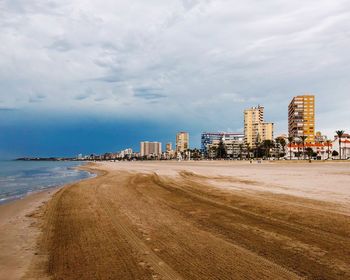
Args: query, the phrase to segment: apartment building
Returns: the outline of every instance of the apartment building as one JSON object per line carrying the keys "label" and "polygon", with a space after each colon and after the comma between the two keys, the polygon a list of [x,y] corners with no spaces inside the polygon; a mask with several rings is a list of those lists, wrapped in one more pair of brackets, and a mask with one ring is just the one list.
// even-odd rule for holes
{"label": "apartment building", "polygon": [[178,132],[176,136],[176,152],[178,153],[182,153],[188,150],[189,148],[189,133],[185,132]]}
{"label": "apartment building", "polygon": [[259,105],[259,106],[251,108],[244,110],[244,137],[245,143],[251,147],[255,147],[256,143],[259,143],[265,140],[273,140],[274,127],[273,123],[264,121],[264,107]]}
{"label": "apartment building", "polygon": [[156,156],[160,156],[162,152],[162,144],[159,142],[153,142],[143,141],[141,142],[140,143],[140,155],[141,157],[146,156],[152,156],[150,155]]}
{"label": "apartment building", "polygon": [[305,136],[307,137],[305,141],[307,143],[315,143],[315,99],[314,95],[301,95],[299,96],[295,96],[291,101],[288,107],[288,128],[289,136],[298,137]]}
{"label": "apartment building", "polygon": [[172,143],[166,143],[166,152],[168,152],[172,151]]}

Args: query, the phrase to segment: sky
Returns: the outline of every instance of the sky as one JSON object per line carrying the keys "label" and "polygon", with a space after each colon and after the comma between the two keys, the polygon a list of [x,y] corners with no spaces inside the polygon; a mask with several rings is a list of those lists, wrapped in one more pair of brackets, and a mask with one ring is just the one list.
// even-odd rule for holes
{"label": "sky", "polygon": [[1,0],[0,7],[0,158],[23,156],[64,156],[115,151],[129,147],[138,150],[141,140],[175,142],[176,131],[184,130],[190,132],[191,147],[199,147],[201,131],[243,131],[243,109],[260,104],[265,107],[265,121],[275,122],[275,136],[287,132],[287,107],[293,96],[308,93],[314,94],[316,99],[316,128],[331,137],[337,129],[350,130],[350,94],[350,2],[341,0],[312,0],[306,1],[260,0],[152,0],[142,1],[98,0]]}

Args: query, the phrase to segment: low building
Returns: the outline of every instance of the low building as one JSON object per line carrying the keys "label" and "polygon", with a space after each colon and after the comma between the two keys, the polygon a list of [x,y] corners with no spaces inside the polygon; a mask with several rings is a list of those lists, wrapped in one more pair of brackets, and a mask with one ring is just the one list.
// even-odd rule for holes
{"label": "low building", "polygon": [[240,141],[244,140],[244,135],[243,133],[223,132],[203,132],[201,135],[201,151],[204,155],[208,155],[208,151],[209,145],[213,144],[216,145],[215,143],[219,143],[221,141],[219,140],[232,141],[236,141],[240,142]]}
{"label": "low building", "polygon": [[[333,150],[332,143],[328,143],[327,142],[323,143],[305,143],[304,148],[301,143],[292,143],[287,145],[286,148],[286,152],[285,157],[288,158],[291,156],[292,159],[297,159],[308,158],[307,152],[308,148],[311,148],[313,152],[316,156],[319,159],[323,160],[332,158],[332,152]],[[303,148],[305,151],[305,156],[303,156]]]}
{"label": "low building", "polygon": [[216,139],[212,139],[209,143],[205,145],[204,153],[206,157],[211,158],[216,158],[220,145],[223,145],[227,158],[233,158],[246,157],[247,151],[245,147],[244,140],[244,134],[232,133],[225,133],[220,135],[222,136],[217,138],[217,134],[214,134]]}
{"label": "low building", "polygon": [[323,135],[319,130],[317,133],[316,131],[315,138],[315,142],[318,143],[323,143],[327,141],[328,140],[326,135]]}
{"label": "low building", "polygon": [[[340,140],[341,142],[341,159],[350,159],[350,134],[343,134],[343,135]],[[339,160],[340,158],[339,139],[337,135],[335,135],[333,142],[332,140],[333,150],[338,152],[339,155],[337,157]]]}
{"label": "low building", "polygon": [[119,158],[123,158],[127,157],[130,158],[133,154],[133,150],[130,148],[123,150],[119,152],[118,156]]}

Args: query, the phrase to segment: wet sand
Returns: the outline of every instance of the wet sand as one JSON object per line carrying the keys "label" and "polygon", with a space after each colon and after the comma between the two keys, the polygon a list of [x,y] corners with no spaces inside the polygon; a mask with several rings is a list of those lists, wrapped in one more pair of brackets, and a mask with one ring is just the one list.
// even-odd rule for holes
{"label": "wet sand", "polygon": [[276,163],[250,164],[245,162],[109,162],[83,167],[101,173],[98,177],[76,183],[59,190],[50,201],[32,213],[36,220],[36,230],[43,232],[37,239],[37,246],[26,271],[25,279],[104,279],[350,279],[350,163],[324,163],[300,164]]}
{"label": "wet sand", "polygon": [[37,251],[37,246],[36,242],[40,235],[40,230],[38,226],[38,219],[33,217],[33,213],[49,200],[53,194],[58,189],[50,189],[30,195],[18,200],[0,206],[0,279],[4,280],[21,279],[26,273]]}

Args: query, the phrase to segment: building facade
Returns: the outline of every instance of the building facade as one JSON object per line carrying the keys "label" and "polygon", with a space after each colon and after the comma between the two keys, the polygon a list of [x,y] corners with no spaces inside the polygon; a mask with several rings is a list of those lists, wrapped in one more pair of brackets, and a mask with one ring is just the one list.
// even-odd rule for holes
{"label": "building facade", "polygon": [[247,149],[245,148],[244,141],[244,136],[243,134],[239,135],[235,134],[235,136],[227,137],[229,138],[223,137],[220,139],[215,139],[210,142],[210,143],[206,145],[206,148],[204,153],[206,157],[211,158],[215,158],[217,155],[217,151],[219,148],[221,141],[226,151],[227,158],[233,158],[246,157],[247,153]]}
{"label": "building facade", "polygon": [[176,136],[176,152],[178,153],[182,153],[188,150],[189,148],[189,133],[185,132],[178,132]]}
{"label": "building facade", "polygon": [[289,136],[298,137],[305,136],[307,137],[305,141],[307,143],[315,143],[315,99],[314,95],[302,95],[300,96],[295,96],[291,101],[288,107],[288,128]]}
{"label": "building facade", "polygon": [[274,124],[268,122],[264,122],[264,107],[259,105],[259,106],[244,110],[244,139],[245,143],[251,147],[255,147],[256,144],[261,142],[265,140],[273,140]]}
{"label": "building facade", "polygon": [[172,151],[172,143],[167,143],[166,146],[166,152],[168,152]]}
{"label": "building facade", "polygon": [[201,152],[205,154],[209,153],[208,152],[208,145],[210,145],[217,141],[225,140],[226,141],[240,141],[244,139],[244,134],[240,133],[222,132],[203,132],[201,135]]}
{"label": "building facade", "polygon": [[133,153],[133,150],[130,148],[123,150],[118,153],[118,157],[121,158],[127,157],[131,157]]}
{"label": "building facade", "polygon": [[340,148],[341,150],[341,159],[350,159],[350,134],[343,134],[343,135],[340,140],[341,141],[341,145],[339,148],[339,139],[337,135],[336,134],[332,143],[333,147],[333,151],[334,150],[338,152],[338,154],[337,158],[340,159]]}
{"label": "building facade", "polygon": [[[307,148],[311,148],[314,154],[316,154],[316,157],[322,160],[324,160],[332,158],[332,151],[334,148],[332,143],[328,143],[326,142],[324,143],[306,143],[304,146],[300,143],[291,143],[286,146],[286,152],[285,157],[288,158],[291,156],[292,159],[300,159],[307,158]],[[305,151],[305,156],[303,153],[303,148]]]}
{"label": "building facade", "polygon": [[171,144],[170,142],[166,144],[166,150],[163,157],[165,159],[173,159],[175,157],[175,153],[173,149],[172,148],[172,142]]}
{"label": "building facade", "polygon": [[326,135],[323,135],[319,130],[317,133],[316,131],[315,138],[315,143],[323,143],[327,141],[328,140]]}
{"label": "building facade", "polygon": [[160,156],[162,153],[162,144],[159,142],[154,142],[142,141],[144,142],[140,142],[140,155],[141,157],[146,156]]}

